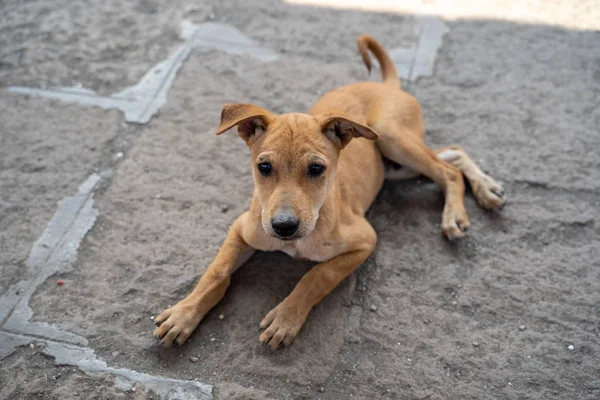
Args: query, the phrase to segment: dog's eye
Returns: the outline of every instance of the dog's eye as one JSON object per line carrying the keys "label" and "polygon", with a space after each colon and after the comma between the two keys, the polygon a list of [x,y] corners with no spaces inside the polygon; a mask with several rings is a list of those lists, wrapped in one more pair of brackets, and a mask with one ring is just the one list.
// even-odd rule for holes
{"label": "dog's eye", "polygon": [[258,164],[258,170],[259,170],[261,174],[266,176],[270,175],[272,171],[272,167],[270,163],[267,162],[263,162]]}
{"label": "dog's eye", "polygon": [[314,177],[321,175],[325,170],[325,168],[323,165],[317,164],[311,164],[309,167],[308,171],[309,175],[313,176]]}

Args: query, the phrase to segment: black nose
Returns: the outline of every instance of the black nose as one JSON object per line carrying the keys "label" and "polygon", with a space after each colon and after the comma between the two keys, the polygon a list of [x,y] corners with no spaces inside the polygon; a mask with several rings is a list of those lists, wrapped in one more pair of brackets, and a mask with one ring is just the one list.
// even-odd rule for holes
{"label": "black nose", "polygon": [[298,229],[300,224],[297,218],[291,215],[279,215],[272,219],[272,227],[275,232],[279,235],[283,237],[288,237],[294,234]]}

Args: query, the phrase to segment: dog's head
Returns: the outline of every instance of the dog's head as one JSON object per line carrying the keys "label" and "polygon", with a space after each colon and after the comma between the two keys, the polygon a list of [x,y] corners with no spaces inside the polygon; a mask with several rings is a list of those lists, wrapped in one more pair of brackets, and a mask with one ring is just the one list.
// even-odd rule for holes
{"label": "dog's head", "polygon": [[353,137],[364,137],[375,141],[379,136],[368,127],[335,112],[318,116],[296,113],[276,115],[257,106],[248,104],[227,104],[223,108],[217,134],[220,134],[237,125],[238,135],[246,142],[250,149],[255,186],[261,206],[262,227],[268,235],[283,240],[294,240],[299,239],[311,233],[315,226],[327,194],[333,184],[340,152],[350,141]]}

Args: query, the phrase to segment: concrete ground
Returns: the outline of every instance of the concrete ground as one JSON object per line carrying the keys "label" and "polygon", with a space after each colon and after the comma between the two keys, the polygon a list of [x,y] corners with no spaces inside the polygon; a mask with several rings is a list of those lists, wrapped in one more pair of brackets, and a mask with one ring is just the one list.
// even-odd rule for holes
{"label": "concrete ground", "polygon": [[[301,0],[237,1],[101,2],[94,5],[82,0],[28,1],[6,0],[0,9],[0,399],[266,399],[598,399],[600,390],[600,130],[600,10],[594,1],[528,2]],[[367,216],[380,236],[374,255],[314,310],[293,346],[273,353],[259,346],[256,325],[287,294],[312,264],[293,260],[282,254],[257,254],[234,277],[225,299],[206,317],[188,344],[180,348],[160,349],[152,336],[152,317],[187,294],[214,256],[231,221],[246,208],[253,189],[247,148],[234,133],[214,136],[223,102],[252,102],[275,112],[306,111],[321,94],[343,84],[369,79],[354,47],[357,34],[373,34],[392,52],[405,87],[422,102],[430,147],[460,144],[490,174],[504,185],[509,201],[501,213],[485,213],[468,194],[466,204],[472,225],[467,238],[449,244],[438,229],[444,200],[438,186],[424,179],[387,183]]]}

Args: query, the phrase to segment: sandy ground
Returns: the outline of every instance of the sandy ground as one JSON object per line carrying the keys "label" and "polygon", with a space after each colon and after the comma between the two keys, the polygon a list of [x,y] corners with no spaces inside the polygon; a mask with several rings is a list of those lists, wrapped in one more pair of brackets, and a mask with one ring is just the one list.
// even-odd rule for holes
{"label": "sandy ground", "polygon": [[116,389],[112,377],[105,375],[100,376],[86,374],[73,367],[68,366],[56,367],[53,359],[46,358],[38,352],[37,346],[27,346],[3,360],[0,370],[0,382],[1,386],[0,393],[7,399],[69,399],[74,398],[104,400],[119,400],[158,399],[156,395],[142,387],[136,387],[136,391],[124,391]]}
{"label": "sandy ground", "polygon": [[[354,50],[356,34],[370,32],[389,47],[409,47],[414,39],[413,15],[294,6],[279,2],[169,2],[105,3],[92,9],[83,2],[4,2],[0,12],[0,85],[81,85],[107,94],[131,84],[178,45],[177,30],[183,18],[197,22],[212,19],[234,25],[261,44],[282,53],[272,64],[219,52],[193,53],[180,71],[159,116],[144,126],[123,124],[121,114],[0,92],[0,292],[22,278],[23,261],[55,210],[57,200],[72,194],[91,171],[103,176],[96,194],[99,219],[83,242],[73,271],[50,278],[30,300],[35,319],[87,337],[90,346],[111,365],[179,379],[194,379],[215,385],[216,399],[375,399],[597,399],[600,394],[600,230],[597,219],[600,207],[600,32],[490,19],[450,19],[433,77],[403,85],[421,101],[431,147],[461,144],[485,170],[504,184],[510,201],[501,213],[484,212],[469,194],[466,203],[472,226],[467,239],[448,244],[438,229],[444,200],[439,187],[423,179],[387,183],[367,216],[379,234],[378,249],[363,266],[314,309],[293,346],[274,353],[259,346],[257,324],[290,290],[311,265],[280,254],[257,254],[235,276],[224,301],[213,310],[183,348],[161,349],[152,337],[152,316],[187,294],[215,254],[231,221],[246,208],[253,189],[247,148],[235,134],[213,135],[223,102],[253,102],[276,112],[305,111],[323,92],[368,76]],[[88,376],[71,368],[55,366],[33,348],[25,347],[0,362],[0,399],[156,398],[142,387],[135,392],[119,392],[108,377]]]}

